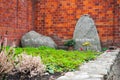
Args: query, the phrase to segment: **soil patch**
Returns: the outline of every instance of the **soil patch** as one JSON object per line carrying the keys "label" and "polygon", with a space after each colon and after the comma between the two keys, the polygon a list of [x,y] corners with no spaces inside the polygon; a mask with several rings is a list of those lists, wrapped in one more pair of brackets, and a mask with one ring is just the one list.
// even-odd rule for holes
{"label": "soil patch", "polygon": [[37,76],[30,78],[26,75],[25,75],[18,73],[17,74],[11,75],[7,75],[4,77],[0,78],[0,80],[54,80],[62,75],[63,75],[63,73],[59,73],[51,74],[46,74],[41,76]]}

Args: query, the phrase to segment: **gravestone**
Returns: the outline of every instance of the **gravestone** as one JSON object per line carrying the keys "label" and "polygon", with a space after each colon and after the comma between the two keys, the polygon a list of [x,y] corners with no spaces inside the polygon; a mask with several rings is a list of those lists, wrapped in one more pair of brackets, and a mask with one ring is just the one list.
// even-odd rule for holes
{"label": "gravestone", "polygon": [[[100,41],[96,27],[94,22],[92,18],[88,15],[83,15],[78,21],[76,25],[74,33],[73,38],[75,41],[76,42],[75,49],[80,50],[80,48],[85,49],[87,48],[85,47],[89,48],[87,49],[94,50],[100,51],[101,49]],[[89,42],[90,44],[90,46],[85,46],[87,47],[83,46],[84,43],[88,42],[87,43]]]}
{"label": "gravestone", "polygon": [[56,43],[52,40],[53,39],[47,36],[45,36],[34,31],[31,31],[22,36],[21,43],[22,47],[34,47],[47,46],[54,48],[56,48],[57,44],[56,46]]}

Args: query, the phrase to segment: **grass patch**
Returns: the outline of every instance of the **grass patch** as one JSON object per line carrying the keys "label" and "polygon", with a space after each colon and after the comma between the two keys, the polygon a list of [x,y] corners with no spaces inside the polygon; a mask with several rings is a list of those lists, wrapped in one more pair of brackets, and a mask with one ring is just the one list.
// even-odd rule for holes
{"label": "grass patch", "polygon": [[26,47],[28,48],[16,48],[15,51],[15,56],[17,56],[17,55],[22,53],[24,51],[29,55],[36,56],[40,56],[43,62],[46,66],[46,69],[49,73],[60,72],[73,71],[78,68],[79,65],[85,62],[96,58],[96,55],[97,57],[100,53],[93,51],[72,51],[58,50],[48,47],[47,47],[41,46],[43,47],[35,48]]}

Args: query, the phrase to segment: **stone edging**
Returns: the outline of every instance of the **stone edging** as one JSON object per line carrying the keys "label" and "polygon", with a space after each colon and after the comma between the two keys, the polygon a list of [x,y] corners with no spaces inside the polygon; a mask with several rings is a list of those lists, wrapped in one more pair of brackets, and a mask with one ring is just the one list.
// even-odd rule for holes
{"label": "stone edging", "polygon": [[62,76],[55,80],[108,80],[106,79],[109,72],[110,72],[111,66],[112,66],[114,62],[117,57],[117,56],[119,53],[119,49],[118,49],[110,52],[105,52],[99,56],[96,60],[88,62],[89,63],[84,63],[81,67],[80,65],[79,71],[72,72],[68,72],[63,76]]}

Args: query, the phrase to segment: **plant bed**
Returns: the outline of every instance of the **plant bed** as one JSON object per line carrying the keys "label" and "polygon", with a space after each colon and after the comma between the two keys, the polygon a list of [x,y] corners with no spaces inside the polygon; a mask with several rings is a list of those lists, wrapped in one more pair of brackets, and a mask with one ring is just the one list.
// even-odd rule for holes
{"label": "plant bed", "polygon": [[[57,50],[53,48],[43,46],[36,48],[29,47],[23,48],[15,48],[15,43],[14,41],[11,47],[7,47],[7,38],[5,37],[2,39],[1,37],[0,42],[0,80],[53,80],[61,75],[66,72],[71,71],[75,71],[78,67],[79,66],[83,63],[90,60],[95,59],[100,53],[93,51],[73,51]],[[47,75],[45,74],[48,73]],[[70,43],[71,45],[71,42]]]}
{"label": "plant bed", "polygon": [[24,51],[29,55],[36,56],[40,56],[42,61],[46,66],[47,72],[54,74],[54,72],[60,72],[75,71],[73,70],[77,69],[78,66],[81,66],[79,65],[87,61],[94,59],[100,54],[99,52],[91,51],[69,51],[61,50],[57,50],[53,48],[42,46],[43,47],[35,48],[28,48],[30,47],[26,48],[18,48],[14,49],[17,51],[15,51],[16,55],[23,53],[21,52]]}
{"label": "plant bed", "polygon": [[[75,71],[78,67],[79,66],[83,63],[90,60],[95,59],[100,53],[93,51],[69,51],[61,50],[57,50],[53,48],[42,46],[43,47],[35,48],[28,47],[26,48],[15,48],[13,59],[14,59],[20,55],[22,55],[24,51],[27,55],[30,55],[31,57],[35,57],[39,56],[41,60],[46,67],[46,69],[45,73],[42,74],[44,75],[37,75],[33,77],[29,78],[28,75],[29,74],[24,74],[19,72],[13,75],[5,75],[6,80],[53,80],[62,75],[66,72],[71,71]],[[30,61],[30,63],[32,62],[29,60],[25,61],[23,62],[25,62]],[[9,47],[7,47],[7,50],[9,50]],[[34,60],[33,62],[35,62]],[[26,57],[25,58],[26,60]],[[46,74],[47,73],[49,74]]]}

